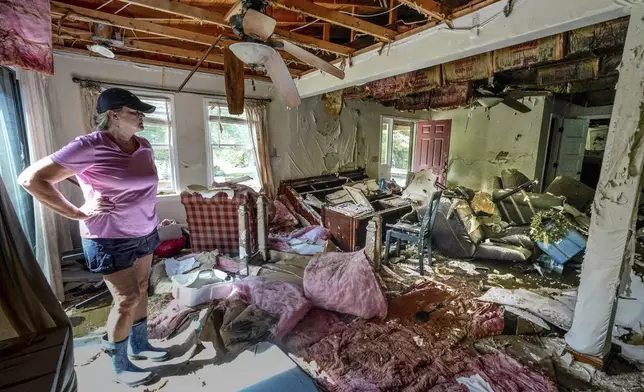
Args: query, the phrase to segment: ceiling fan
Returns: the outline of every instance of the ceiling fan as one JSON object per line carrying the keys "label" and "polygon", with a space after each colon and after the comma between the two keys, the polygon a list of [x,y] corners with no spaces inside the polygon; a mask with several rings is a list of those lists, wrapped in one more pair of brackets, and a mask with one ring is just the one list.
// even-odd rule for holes
{"label": "ceiling fan", "polygon": [[[485,85],[480,85],[476,87],[473,99],[473,104],[481,106],[487,109],[498,105],[503,104],[521,113],[526,113],[531,112],[532,109],[516,99],[528,96],[525,92],[517,90],[518,91],[507,91],[504,85],[495,82],[493,78],[490,78]],[[544,95],[540,92],[536,94],[527,94],[530,95]]]}
{"label": "ceiling fan", "polygon": [[244,87],[243,80],[243,62],[255,70],[265,71],[272,81],[279,94],[283,97],[289,107],[295,107],[299,105],[301,100],[295,84],[285,63],[278,51],[280,48],[296,58],[313,67],[330,74],[340,79],[345,79],[343,71],[302,48],[288,41],[281,39],[270,39],[276,27],[276,20],[266,15],[267,0],[242,0],[234,6],[225,18],[229,18],[233,31],[242,41],[229,46],[224,55],[225,80],[230,114],[241,114],[243,110]]}

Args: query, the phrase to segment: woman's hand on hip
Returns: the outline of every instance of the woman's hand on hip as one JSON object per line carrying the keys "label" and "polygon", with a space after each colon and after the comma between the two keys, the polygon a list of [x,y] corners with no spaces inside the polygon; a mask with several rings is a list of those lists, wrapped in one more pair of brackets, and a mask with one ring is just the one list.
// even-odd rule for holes
{"label": "woman's hand on hip", "polygon": [[92,195],[86,202],[83,206],[79,208],[79,215],[76,219],[83,221],[96,216],[101,215],[109,214],[113,210],[115,206],[107,197],[101,196],[96,196]]}

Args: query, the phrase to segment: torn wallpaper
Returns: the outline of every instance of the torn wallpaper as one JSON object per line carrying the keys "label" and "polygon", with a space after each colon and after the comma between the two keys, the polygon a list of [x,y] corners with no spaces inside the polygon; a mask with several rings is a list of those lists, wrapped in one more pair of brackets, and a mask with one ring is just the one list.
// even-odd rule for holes
{"label": "torn wallpaper", "polygon": [[0,5],[0,55],[0,65],[11,65],[48,74],[53,74],[53,58],[51,28],[50,2],[46,0],[32,0],[27,2],[18,0],[1,0]]}

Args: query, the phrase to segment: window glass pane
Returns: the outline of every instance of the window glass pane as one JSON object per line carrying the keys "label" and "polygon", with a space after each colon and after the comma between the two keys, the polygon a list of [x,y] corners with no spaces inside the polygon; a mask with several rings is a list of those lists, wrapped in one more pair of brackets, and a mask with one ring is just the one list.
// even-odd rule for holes
{"label": "window glass pane", "polygon": [[246,118],[246,114],[245,112],[240,115],[234,115],[230,114],[226,105],[224,104],[210,103],[209,106],[209,116],[214,116],[229,117],[241,119],[245,119]]}
{"label": "window glass pane", "polygon": [[389,130],[388,123],[383,123],[382,126],[381,135],[381,139],[380,143],[381,147],[380,158],[380,162],[383,166],[388,164],[388,158],[387,154],[388,148],[389,141],[388,143]]}
{"label": "window glass pane", "polygon": [[152,124],[148,122],[144,119],[144,130],[136,134],[148,140],[152,144],[169,144],[169,128],[167,125],[157,124]]}
{"label": "window glass pane", "polygon": [[250,186],[259,185],[259,181],[256,168],[255,155],[252,147],[247,148],[239,147],[221,147],[213,146],[212,151],[213,174],[215,182],[223,182],[244,176],[251,177],[251,181],[242,183]]}
{"label": "window glass pane", "polygon": [[159,180],[159,191],[165,191],[172,190],[172,177],[173,173],[171,164],[169,148],[165,146],[153,146],[155,163],[156,164]]}
{"label": "window glass pane", "polygon": [[156,107],[154,112],[149,114],[145,114],[146,118],[147,118],[159,121],[168,122],[168,116],[169,112],[168,107],[168,102],[165,98],[161,98],[139,97],[143,102],[152,105]]}
{"label": "window glass pane", "polygon": [[247,146],[252,146],[250,136],[250,132],[246,124],[226,123],[221,122],[221,128],[218,122],[210,122],[211,141],[213,145],[226,144],[241,144]]}
{"label": "window glass pane", "polygon": [[407,174],[409,170],[410,141],[411,131],[411,125],[407,124],[395,124],[392,133],[392,159],[391,176],[399,186],[406,186]]}
{"label": "window glass pane", "polygon": [[18,176],[29,164],[27,137],[22,104],[20,97],[20,93],[14,71],[4,67],[0,67],[0,174],[3,182],[20,224],[32,248],[35,249],[35,224],[33,199],[19,184],[17,180]]}

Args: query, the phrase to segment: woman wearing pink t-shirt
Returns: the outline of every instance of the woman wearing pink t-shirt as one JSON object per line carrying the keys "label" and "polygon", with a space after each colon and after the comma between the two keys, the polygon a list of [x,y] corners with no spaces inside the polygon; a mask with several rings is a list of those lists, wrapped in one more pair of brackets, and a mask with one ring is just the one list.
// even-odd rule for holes
{"label": "woman wearing pink t-shirt", "polygon": [[[148,359],[161,362],[169,358],[168,351],[151,346],[147,338],[147,291],[153,252],[160,241],[157,232],[156,199],[158,179],[151,146],[148,141],[134,134],[142,130],[144,113],[152,113],[156,107],[144,103],[129,91],[113,87],[101,93],[97,102],[97,126],[94,132],[77,138],[57,152],[33,164],[21,174],[19,180],[23,187],[39,201],[61,215],[79,222],[84,251],[88,267],[91,271],[102,274],[115,302],[107,322],[107,334],[103,338],[106,351],[112,358],[117,382],[133,386],[145,384],[153,378],[153,374],[132,364],[130,359]],[[76,207],[59,192],[55,184],[75,175],[78,179],[86,201],[82,207]]]}

